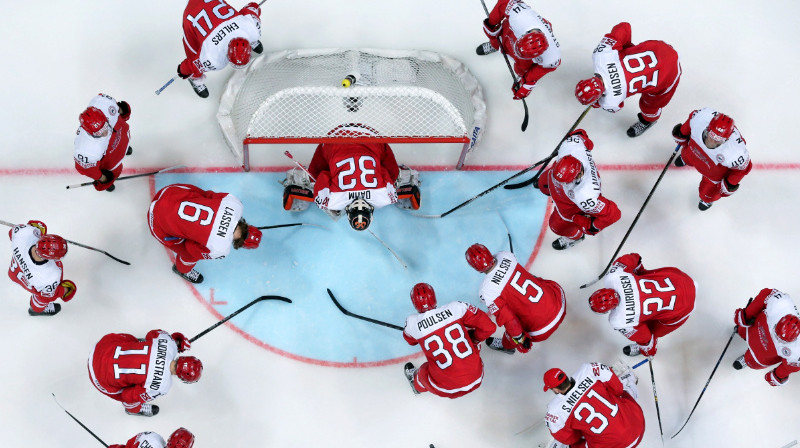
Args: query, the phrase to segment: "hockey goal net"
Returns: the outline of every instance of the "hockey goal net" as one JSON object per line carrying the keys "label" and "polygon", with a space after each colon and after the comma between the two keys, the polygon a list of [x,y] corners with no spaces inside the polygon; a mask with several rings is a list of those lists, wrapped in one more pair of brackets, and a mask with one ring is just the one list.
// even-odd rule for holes
{"label": "hockey goal net", "polygon": [[[236,71],[229,81],[221,99],[217,117],[228,144],[245,170],[249,172],[249,151],[252,144],[321,143],[325,142],[458,143],[463,145],[456,167],[461,169],[467,155],[479,141],[485,124],[486,109],[481,86],[462,63],[450,57],[426,51],[378,50],[366,49],[352,50],[332,49],[328,50],[297,50],[266,54],[255,59],[247,70]],[[350,125],[365,125],[375,133],[344,133],[334,131]],[[352,75],[356,81],[349,87],[343,87],[343,79]]]}

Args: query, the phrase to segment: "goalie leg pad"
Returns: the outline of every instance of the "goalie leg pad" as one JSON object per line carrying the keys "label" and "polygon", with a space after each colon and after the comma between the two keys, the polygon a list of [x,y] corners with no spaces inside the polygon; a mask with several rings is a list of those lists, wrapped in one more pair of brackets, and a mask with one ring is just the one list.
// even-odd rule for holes
{"label": "goalie leg pad", "polygon": [[290,185],[285,186],[283,194],[283,206],[285,210],[294,212],[306,210],[310,203],[314,201],[313,192],[308,189],[298,185]]}
{"label": "goalie leg pad", "polygon": [[399,172],[398,177],[395,183],[398,187],[402,185],[409,185],[420,186],[419,172],[415,170],[411,169],[404,165],[401,165]]}
{"label": "goalie leg pad", "polygon": [[310,177],[305,171],[295,168],[294,168],[286,172],[286,178],[283,184],[286,187],[293,185],[302,187],[306,189],[313,190],[314,185],[311,181]]}
{"label": "goalie leg pad", "polygon": [[404,209],[408,209],[419,210],[421,202],[421,194],[419,188],[415,185],[401,185],[397,190],[398,199],[397,206]]}

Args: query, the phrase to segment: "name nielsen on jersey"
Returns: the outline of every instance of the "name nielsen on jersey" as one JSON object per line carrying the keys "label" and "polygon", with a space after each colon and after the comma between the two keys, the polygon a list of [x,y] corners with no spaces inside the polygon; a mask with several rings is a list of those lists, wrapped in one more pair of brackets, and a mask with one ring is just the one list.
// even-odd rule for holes
{"label": "name nielsen on jersey", "polygon": [[500,285],[508,272],[508,271],[511,266],[511,259],[503,258],[500,263],[499,267],[495,271],[492,278],[491,282],[497,285]]}
{"label": "name nielsen on jersey", "polygon": [[568,395],[565,400],[565,404],[560,408],[568,413],[571,413],[571,410],[580,399],[587,390],[595,383],[595,380],[591,378],[586,378],[575,386],[575,390]]}
{"label": "name nielsen on jersey", "polygon": [[453,313],[448,309],[427,317],[423,319],[418,322],[418,330],[422,331],[421,330],[429,327],[448,319],[453,316]]}

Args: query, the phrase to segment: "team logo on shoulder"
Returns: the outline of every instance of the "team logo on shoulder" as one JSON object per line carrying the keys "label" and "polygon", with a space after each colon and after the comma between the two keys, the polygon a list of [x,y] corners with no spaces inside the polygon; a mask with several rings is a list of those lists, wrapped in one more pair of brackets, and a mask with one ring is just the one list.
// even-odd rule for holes
{"label": "team logo on shoulder", "polygon": [[718,163],[719,164],[720,164],[724,162],[725,158],[722,154],[718,154],[716,155],[716,159]]}
{"label": "team logo on shoulder", "polygon": [[781,353],[784,358],[786,358],[790,357],[792,352],[791,351],[788,347],[784,347],[781,349]]}
{"label": "team logo on shoulder", "polygon": [[574,199],[575,195],[574,191],[573,190],[569,190],[568,192],[567,190],[567,194],[570,199]]}

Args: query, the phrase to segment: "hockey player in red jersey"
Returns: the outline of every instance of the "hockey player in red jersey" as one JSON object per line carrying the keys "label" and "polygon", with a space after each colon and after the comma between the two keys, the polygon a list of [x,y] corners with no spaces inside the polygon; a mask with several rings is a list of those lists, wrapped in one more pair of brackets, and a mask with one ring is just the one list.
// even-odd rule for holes
{"label": "hockey player in red jersey", "polygon": [[610,33],[606,34],[593,52],[594,76],[577,82],[575,94],[581,104],[592,105],[613,113],[619,111],[624,105],[624,100],[633,95],[641,93],[639,101],[640,112],[637,121],[627,131],[628,137],[636,137],[642,134],[660,118],[663,109],[670,101],[676,90],[681,74],[681,69],[678,54],[670,45],[662,41],[650,40],[633,45],[630,23],[622,22],[613,27]]}
{"label": "hockey player in red jersey", "polygon": [[513,355],[515,349],[526,354],[531,348],[532,342],[542,342],[556,331],[566,315],[566,301],[563,289],[558,283],[534,276],[522,266],[511,252],[501,251],[493,256],[486,246],[477,243],[470,246],[465,254],[468,263],[477,271],[486,274],[481,286],[479,296],[499,325],[506,328],[502,338],[489,338],[485,341],[490,348]]}
{"label": "hockey player in red jersey", "polygon": [[177,356],[190,348],[190,341],[182,334],[178,332],[170,334],[162,330],[151,330],[143,340],[129,334],[115,333],[106,335],[96,344],[88,360],[88,372],[93,385],[102,393],[122,403],[127,414],[147,416],[157,415],[160,407],[148,403],[159,396],[167,394],[172,385],[172,375],[176,375],[184,383],[196,383],[201,377],[203,366],[200,360],[192,356]]}
{"label": "hockey player in red jersey", "polygon": [[172,433],[167,442],[158,434],[154,432],[144,432],[140,433],[128,440],[125,445],[119,444],[110,445],[108,448],[192,448],[194,443],[194,435],[186,429],[181,427]]}
{"label": "hockey player in red jersey", "polygon": [[685,273],[674,267],[666,267],[649,270],[644,268],[639,254],[631,253],[619,257],[612,265],[604,280],[605,287],[594,292],[589,299],[590,308],[597,313],[610,313],[609,322],[613,329],[618,331],[634,343],[623,348],[624,355],[633,356],[640,354],[650,357],[656,355],[658,339],[674,331],[686,322],[694,308],[696,288],[694,281]]}
{"label": "hockey player in red jersey", "polygon": [[551,390],[557,395],[548,403],[545,423],[555,440],[548,448],[633,448],[639,445],[644,434],[645,424],[643,412],[636,400],[638,396],[636,385],[637,380],[630,367],[618,373],[602,363],[585,363],[570,378],[561,369],[553,368],[544,373],[544,391]]}
{"label": "hockey player in red jersey", "polygon": [[177,73],[183,79],[188,79],[194,90],[200,97],[205,98],[209,95],[205,82],[205,72],[223,69],[229,62],[236,69],[246,68],[251,58],[251,52],[262,53],[263,47],[260,41],[261,33],[260,8],[257,3],[251,2],[246,5],[238,12],[223,0],[189,0],[183,14],[183,41],[186,58],[178,66]]}
{"label": "hockey player in red jersey", "polygon": [[736,310],[734,319],[739,336],[747,342],[748,350],[733,363],[735,369],[740,370],[745,366],[755,369],[765,369],[777,364],[775,368],[765,374],[765,380],[772,386],[780,386],[786,383],[791,373],[800,371],[800,313],[789,295],[776,289],[765,288],[745,307]]}
{"label": "hockey player in red jersey", "polygon": [[571,247],[583,240],[587,234],[592,236],[619,220],[621,214],[615,203],[602,195],[600,177],[590,152],[593,148],[593,143],[584,130],[578,129],[570,134],[561,145],[553,165],[544,170],[538,181],[538,187],[542,193],[552,198],[555,209],[549,219],[549,228],[560,237],[551,243],[555,250],[563,250]]}
{"label": "hockey player in red jersey", "polygon": [[[295,169],[288,171],[284,189],[283,204],[285,210],[298,211],[304,210],[312,200],[336,221],[344,210],[352,229],[359,231],[366,230],[371,223],[374,210],[392,204],[409,209],[419,209],[421,202],[418,172],[404,166],[400,169],[391,148],[387,143],[327,143],[318,145],[308,168],[311,178],[304,172]],[[362,126],[349,125],[336,128],[336,136],[375,135],[374,131]]]}
{"label": "hockey player in red jersey", "polygon": [[79,119],[80,123],[74,143],[74,157],[75,167],[78,172],[93,179],[93,184],[96,190],[101,191],[105,190],[110,192],[115,189],[114,182],[123,169],[122,161],[125,156],[132,154],[132,150],[129,146],[130,136],[128,121],[131,115],[131,108],[126,101],[117,101],[110,96],[100,93],[91,100],[88,107],[80,114]]}
{"label": "hockey player in red jersey", "polygon": [[75,295],[77,288],[73,281],[63,279],[63,266],[61,260],[66,254],[68,249],[67,242],[60,236],[47,233],[47,226],[41,221],[32,220],[25,224],[16,225],[9,230],[12,252],[11,264],[8,273],[9,278],[31,293],[28,313],[32,316],[53,316],[60,311],[61,305],[53,302],[59,298],[66,302],[70,301]]}
{"label": "hockey player in red jersey", "polygon": [[744,139],[730,117],[710,108],[703,108],[692,112],[684,124],[676,124],[672,131],[674,140],[681,146],[681,153],[675,161],[676,166],[691,165],[703,176],[699,188],[700,201],[698,206],[701,211],[708,210],[716,200],[731,195],[738,190],[741,180],[752,170],[752,163]]}
{"label": "hockey player in red jersey", "polygon": [[160,189],[151,202],[148,214],[148,221],[151,233],[160,243],[176,254],[173,272],[193,283],[201,283],[204,277],[193,268],[200,259],[221,259],[229,254],[231,248],[256,249],[260,244],[262,232],[254,226],[248,225],[243,216],[243,206],[239,199],[230,194],[203,190],[193,185],[185,184],[173,184]]}
{"label": "hockey player in red jersey", "polygon": [[457,398],[479,388],[483,378],[483,364],[479,352],[479,344],[495,331],[496,327],[487,314],[473,306],[459,301],[454,301],[437,308],[436,296],[432,286],[426,283],[418,283],[411,290],[411,301],[418,313],[408,317],[405,324],[403,336],[410,345],[419,344],[427,360],[418,369],[410,362],[404,366],[404,373],[415,393],[430,392],[440,397]]}
{"label": "hockey player in red jersey", "polygon": [[514,70],[521,79],[511,88],[515,100],[527,97],[540,79],[545,75],[555,70],[561,63],[561,54],[558,42],[553,33],[551,23],[542,17],[521,0],[499,0],[483,23],[483,29],[489,40],[476,49],[477,54],[484,55],[496,52],[502,46],[502,52],[514,59]]}

